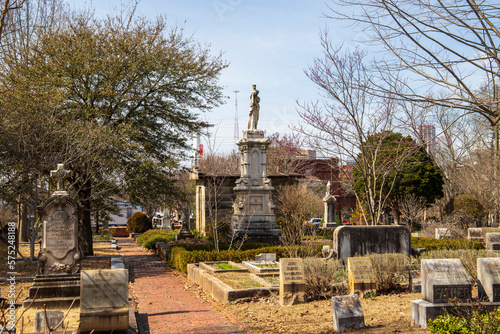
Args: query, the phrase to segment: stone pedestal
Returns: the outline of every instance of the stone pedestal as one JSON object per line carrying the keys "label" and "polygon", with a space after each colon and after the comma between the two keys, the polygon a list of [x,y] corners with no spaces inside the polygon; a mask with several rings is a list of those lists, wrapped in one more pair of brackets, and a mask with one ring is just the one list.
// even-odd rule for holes
{"label": "stone pedestal", "polygon": [[264,131],[260,130],[246,130],[242,139],[237,144],[241,152],[241,176],[236,182],[236,186],[234,189],[236,196],[235,202],[233,206],[232,228],[236,238],[242,239],[246,242],[264,242],[274,244],[278,244],[281,233],[276,224],[276,218],[274,212],[274,205],[271,194],[274,189],[266,173],[266,150],[270,144],[270,140],[264,137]]}

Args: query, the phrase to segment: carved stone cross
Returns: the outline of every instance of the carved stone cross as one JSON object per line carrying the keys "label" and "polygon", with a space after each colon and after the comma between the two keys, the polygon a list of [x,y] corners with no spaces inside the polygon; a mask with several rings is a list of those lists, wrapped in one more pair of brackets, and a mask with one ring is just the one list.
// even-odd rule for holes
{"label": "carved stone cross", "polygon": [[57,191],[64,191],[64,180],[67,178],[71,177],[72,173],[70,170],[64,170],[64,164],[57,164],[57,169],[55,170],[51,170],[50,172],[50,176],[52,177],[56,177],[57,181]]}

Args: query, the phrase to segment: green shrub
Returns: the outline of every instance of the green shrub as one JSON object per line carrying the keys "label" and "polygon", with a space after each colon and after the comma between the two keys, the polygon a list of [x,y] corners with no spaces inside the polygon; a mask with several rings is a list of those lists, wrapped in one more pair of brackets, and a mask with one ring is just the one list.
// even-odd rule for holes
{"label": "green shrub", "polygon": [[137,238],[137,243],[145,248],[150,250],[155,248],[156,242],[164,242],[171,241],[175,240],[175,236],[177,233],[177,231],[169,230],[161,230],[151,229],[140,235],[138,239]]}
{"label": "green shrub", "polygon": [[425,247],[427,251],[432,250],[446,250],[469,249],[474,249],[479,250],[485,248],[483,244],[479,241],[472,241],[461,239],[436,239],[432,238],[412,237],[411,242],[412,247],[418,248]]}
{"label": "green shrub", "polygon": [[464,213],[473,217],[478,218],[484,216],[484,209],[481,203],[474,196],[470,195],[459,195],[454,198],[453,203],[454,210]]}
{"label": "green shrub", "polygon": [[127,221],[127,229],[129,233],[143,233],[147,231],[148,230],[152,229],[152,222],[151,220],[145,213],[141,212],[135,212]]}
{"label": "green shrub", "polygon": [[454,316],[447,314],[439,316],[433,320],[429,320],[428,327],[430,333],[437,334],[481,334],[485,333],[492,334],[500,334],[500,307],[496,311],[485,313],[481,313],[477,309],[470,317],[464,316]]}

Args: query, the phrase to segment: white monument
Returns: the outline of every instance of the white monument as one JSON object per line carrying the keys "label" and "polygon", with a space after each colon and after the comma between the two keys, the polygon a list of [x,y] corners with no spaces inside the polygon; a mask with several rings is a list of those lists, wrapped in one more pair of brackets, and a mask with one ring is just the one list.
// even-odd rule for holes
{"label": "white monument", "polygon": [[335,228],[337,225],[335,219],[335,204],[336,200],[335,196],[331,194],[331,183],[329,180],[326,187],[326,191],[324,199],[323,197],[324,209],[324,223],[323,227],[328,228]]}
{"label": "white monument", "polygon": [[248,130],[244,131],[243,138],[236,143],[241,151],[241,177],[236,181],[236,185],[234,189],[236,197],[233,207],[233,212],[232,227],[236,238],[243,239],[247,242],[264,242],[276,244],[279,243],[279,237],[282,231],[277,228],[272,197],[273,188],[270,181],[267,177],[266,166],[266,152],[271,142],[269,139],[264,137],[264,131],[257,129],[260,108],[259,104],[260,100],[255,84],[253,84],[250,99],[250,115],[249,119]]}

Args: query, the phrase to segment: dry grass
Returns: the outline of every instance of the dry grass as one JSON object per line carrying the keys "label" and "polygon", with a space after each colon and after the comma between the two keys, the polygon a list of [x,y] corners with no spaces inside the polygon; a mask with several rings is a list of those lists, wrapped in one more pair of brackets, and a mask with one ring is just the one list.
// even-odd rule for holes
{"label": "dry grass", "polygon": [[310,299],[326,298],[337,295],[347,294],[348,289],[347,282],[347,272],[341,260],[332,259],[326,260],[319,258],[314,258],[310,257],[303,260],[304,268],[304,275],[306,283],[306,288],[307,294]]}

